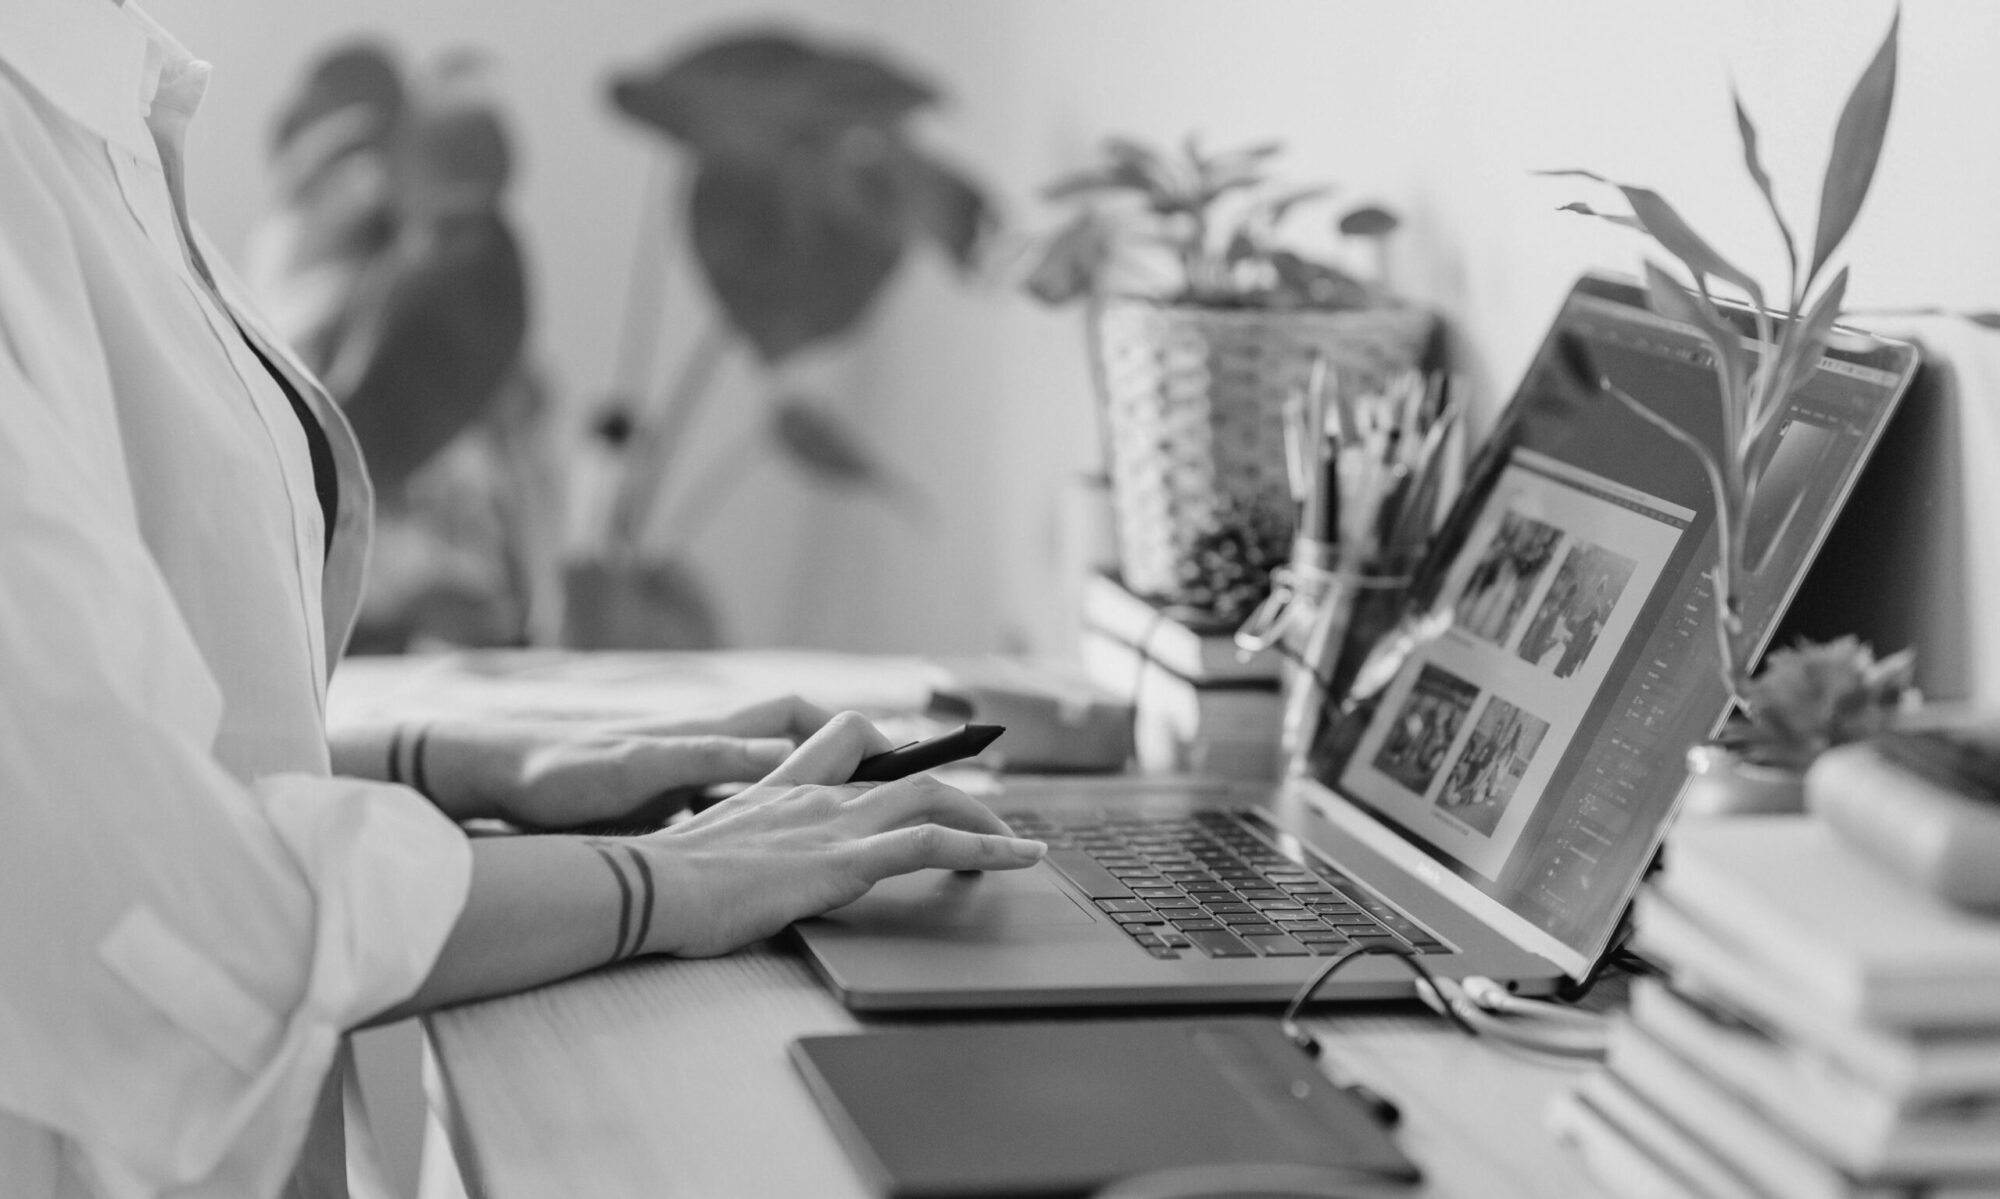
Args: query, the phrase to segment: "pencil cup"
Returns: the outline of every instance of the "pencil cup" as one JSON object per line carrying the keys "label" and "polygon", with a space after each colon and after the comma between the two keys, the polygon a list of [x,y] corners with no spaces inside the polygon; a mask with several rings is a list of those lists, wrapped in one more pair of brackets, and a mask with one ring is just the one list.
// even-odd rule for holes
{"label": "pencil cup", "polygon": [[1278,746],[1280,773],[1288,775],[1301,771],[1330,699],[1347,686],[1350,647],[1363,644],[1386,627],[1411,580],[1408,574],[1356,569],[1343,565],[1335,545],[1302,539],[1295,544],[1292,561],[1274,572],[1271,596],[1237,635],[1238,648],[1251,651],[1277,646],[1282,660],[1281,688],[1282,702]]}

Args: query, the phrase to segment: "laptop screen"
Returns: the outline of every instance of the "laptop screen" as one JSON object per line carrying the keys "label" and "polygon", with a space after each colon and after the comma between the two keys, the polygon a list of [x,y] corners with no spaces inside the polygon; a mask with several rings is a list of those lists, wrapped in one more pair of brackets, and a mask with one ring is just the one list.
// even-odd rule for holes
{"label": "laptop screen", "polygon": [[[1716,555],[1715,514],[1703,471],[1691,453],[1608,397],[1585,399],[1563,384],[1551,350],[1560,333],[1583,338],[1605,375],[1655,411],[1715,445],[1721,409],[1709,351],[1694,329],[1651,313],[1637,285],[1588,276],[1571,292],[1513,402],[1501,417],[1403,604],[1397,630],[1357,673],[1365,648],[1350,647],[1334,691],[1345,696],[1323,719],[1308,760],[1314,778],[1586,962],[1601,954],[1664,832],[1685,779],[1685,750],[1715,733],[1726,711],[1709,573]],[[1844,334],[1782,416],[1785,430],[1752,514],[1747,559],[1752,569],[1745,618],[1762,639],[1777,622],[1914,369],[1915,351],[1903,344]],[[1757,349],[1748,313],[1734,313],[1751,351]]]}

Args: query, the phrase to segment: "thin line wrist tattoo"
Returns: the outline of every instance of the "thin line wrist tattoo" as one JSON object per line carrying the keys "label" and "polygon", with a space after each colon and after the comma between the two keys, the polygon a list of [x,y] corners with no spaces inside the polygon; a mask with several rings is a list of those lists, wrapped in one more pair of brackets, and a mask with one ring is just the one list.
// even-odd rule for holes
{"label": "thin line wrist tattoo", "polygon": [[426,751],[428,740],[434,726],[430,722],[419,727],[411,748],[411,785],[421,794],[428,798],[432,796],[427,777],[427,760]]}
{"label": "thin line wrist tattoo", "polygon": [[633,914],[633,894],[632,887],[616,858],[605,848],[594,843],[590,846],[603,860],[613,875],[618,885],[621,903],[619,922],[611,962],[620,961],[631,955],[627,952],[626,945]]}
{"label": "thin line wrist tattoo", "polygon": [[639,920],[630,952],[635,955],[644,948],[654,908],[655,886],[653,873],[649,862],[637,849],[629,845],[621,846],[631,858],[641,881],[641,891]]}
{"label": "thin line wrist tattoo", "polygon": [[400,755],[406,729],[400,724],[394,727],[388,744],[386,777],[389,782],[398,784],[402,783],[400,767]]}

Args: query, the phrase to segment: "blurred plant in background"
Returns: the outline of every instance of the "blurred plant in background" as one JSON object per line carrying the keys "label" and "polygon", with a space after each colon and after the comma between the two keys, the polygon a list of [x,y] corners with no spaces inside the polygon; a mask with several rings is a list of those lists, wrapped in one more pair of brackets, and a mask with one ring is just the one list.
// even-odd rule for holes
{"label": "blurred plant in background", "polygon": [[387,46],[365,41],[341,45],[319,58],[277,120],[270,154],[277,200],[252,236],[245,271],[274,322],[341,404],[361,443],[379,496],[376,543],[355,648],[394,651],[421,643],[514,644],[554,637],[562,481],[555,461],[550,406],[524,364],[529,291],[520,251],[502,205],[512,166],[507,134],[481,58],[467,51],[450,52],[419,71],[406,73]]}
{"label": "blurred plant in background", "polygon": [[1174,150],[1119,136],[1104,138],[1094,162],[1048,183],[1042,195],[1068,215],[1039,241],[1022,286],[1033,298],[1053,306],[1081,303],[1120,578],[1137,595],[1227,627],[1241,622],[1270,590],[1271,573],[1291,555],[1299,494],[1286,463],[1284,409],[1315,378],[1349,404],[1380,394],[1424,357],[1434,342],[1434,315],[1402,302],[1382,284],[1387,240],[1399,221],[1385,208],[1364,204],[1335,217],[1323,211],[1332,185],[1288,183],[1275,170],[1283,145],[1273,141],[1214,151],[1190,134]]}
{"label": "blurred plant in background", "polygon": [[[1043,189],[1044,200],[1074,207],[1069,219],[1046,236],[1024,286],[1033,297],[1051,305],[1115,295],[1147,297],[1165,303],[1232,309],[1357,309],[1385,302],[1381,289],[1311,249],[1288,226],[1333,194],[1329,184],[1284,185],[1271,170],[1283,144],[1270,142],[1211,152],[1190,134],[1175,154],[1123,136],[1104,140],[1098,164],[1056,179]],[[1327,227],[1342,237],[1363,240],[1375,249],[1371,274],[1380,277],[1383,242],[1400,224],[1394,213],[1375,205],[1360,205],[1343,213]]]}
{"label": "blurred plant in background", "polygon": [[[800,354],[846,335],[861,322],[913,243],[934,243],[961,269],[973,266],[991,221],[990,207],[977,186],[915,145],[911,119],[940,101],[937,90],[874,54],[815,44],[780,30],[733,33],[613,81],[609,96],[618,113],[670,141],[685,164],[668,215],[679,223],[714,306],[669,384],[658,395],[617,395],[597,426],[615,456],[610,502],[595,544],[569,571],[568,640],[585,646],[713,644],[720,632],[706,589],[677,552],[723,502],[715,490],[738,483],[751,463],[738,456],[709,457],[680,493],[688,501],[672,511],[663,502],[683,476],[702,412],[716,401],[718,376],[730,359],[747,351],[763,379],[765,442],[811,478],[834,487],[881,495],[903,490],[829,396],[810,394],[780,372]],[[626,359],[642,357],[661,327],[659,288],[637,288],[625,320]],[[634,270],[666,272],[641,255]]]}

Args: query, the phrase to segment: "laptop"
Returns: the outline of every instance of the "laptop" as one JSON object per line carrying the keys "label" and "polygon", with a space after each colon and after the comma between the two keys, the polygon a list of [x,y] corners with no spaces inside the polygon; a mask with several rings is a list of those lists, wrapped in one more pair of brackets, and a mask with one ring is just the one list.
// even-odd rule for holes
{"label": "laptop", "polygon": [[[1610,398],[1586,398],[1565,382],[1552,354],[1558,335],[1582,338],[1604,373],[1656,412],[1715,443],[1719,407],[1710,354],[1693,328],[1652,313],[1635,282],[1591,274],[1575,285],[1491,436],[1381,640],[1356,647],[1299,768],[1275,788],[1140,779],[1043,785],[1031,801],[993,803],[1020,832],[1050,840],[1049,858],[1030,870],[979,875],[929,871],[885,881],[857,902],[794,927],[808,959],[847,1006],[864,1013],[1285,1003],[1330,955],[1367,942],[1412,950],[1438,975],[1490,977],[1536,995],[1585,981],[1617,946],[1631,897],[1658,850],[1686,779],[1685,750],[1719,731],[1730,702],[1720,681],[1710,574],[1716,546],[1715,510],[1699,463],[1682,447]],[[1785,430],[1751,519],[1746,621],[1767,641],[1917,367],[1911,345],[1842,329],[1782,418]],[[1321,999],[1408,998],[1413,982],[1405,963],[1364,954],[1327,982]],[[1749,311],[1729,309],[1748,346],[1757,348]]]}

